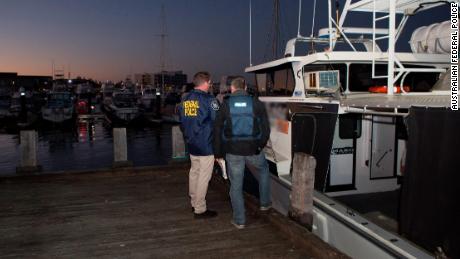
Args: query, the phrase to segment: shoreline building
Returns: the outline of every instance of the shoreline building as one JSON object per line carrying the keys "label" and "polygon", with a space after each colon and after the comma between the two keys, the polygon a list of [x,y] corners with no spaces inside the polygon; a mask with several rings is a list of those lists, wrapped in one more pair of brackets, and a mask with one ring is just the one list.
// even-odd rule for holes
{"label": "shoreline building", "polygon": [[13,92],[12,85],[13,87],[17,78],[17,73],[13,72],[0,72],[0,93],[4,93]]}
{"label": "shoreline building", "polygon": [[179,91],[181,90],[183,86],[187,84],[187,75],[182,72],[184,71],[161,71],[163,72],[155,73],[154,76],[154,86],[161,88],[164,84],[164,89],[162,90],[166,92],[175,91]]}
{"label": "shoreline building", "polygon": [[52,84],[52,76],[24,75],[19,75],[15,72],[0,72],[0,91],[8,91],[13,92],[18,91],[21,86],[27,91],[36,91],[49,88]]}
{"label": "shoreline building", "polygon": [[133,83],[137,85],[144,85],[142,86],[150,85],[154,86],[154,80],[153,82],[154,74],[152,73],[136,73],[138,74],[134,74]]}

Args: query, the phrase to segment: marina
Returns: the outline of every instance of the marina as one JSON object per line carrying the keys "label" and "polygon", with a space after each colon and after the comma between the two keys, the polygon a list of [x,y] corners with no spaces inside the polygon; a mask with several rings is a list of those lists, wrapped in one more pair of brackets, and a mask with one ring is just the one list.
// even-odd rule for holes
{"label": "marina", "polygon": [[[38,128],[37,132],[38,138],[37,142],[38,152],[38,158],[44,172],[59,172],[107,168],[111,166],[113,161],[113,134],[111,126],[101,119],[94,122],[84,120],[79,122],[76,126],[64,128],[53,128],[45,125]],[[127,129],[127,139],[129,154],[129,158],[135,166],[150,166],[167,164],[171,156],[171,131],[170,126],[152,126],[142,126],[132,127]],[[3,132],[0,135],[2,157],[0,157],[0,171],[2,176],[8,176],[15,175],[20,158],[20,140],[19,133],[7,133]]]}

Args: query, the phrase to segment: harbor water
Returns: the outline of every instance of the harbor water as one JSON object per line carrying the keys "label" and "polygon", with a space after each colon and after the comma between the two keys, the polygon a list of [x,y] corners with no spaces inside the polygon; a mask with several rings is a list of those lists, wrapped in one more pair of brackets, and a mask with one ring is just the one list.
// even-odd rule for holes
{"label": "harbor water", "polygon": [[[38,132],[38,160],[40,164],[45,172],[51,172],[75,170],[88,170],[111,167],[113,160],[113,130],[112,126],[104,121],[78,121],[75,125],[64,127],[38,126],[34,129]],[[165,125],[138,125],[127,128],[128,159],[133,162],[133,166],[144,166],[161,165],[166,164],[171,156],[171,125],[163,124]],[[20,159],[19,131],[10,131],[0,127],[0,176],[16,175],[16,166],[18,166]]]}

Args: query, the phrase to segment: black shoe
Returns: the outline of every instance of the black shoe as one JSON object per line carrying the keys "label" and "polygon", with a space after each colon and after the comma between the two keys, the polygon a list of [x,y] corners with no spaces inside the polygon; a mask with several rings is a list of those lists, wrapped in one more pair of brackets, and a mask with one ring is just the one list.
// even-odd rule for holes
{"label": "black shoe", "polygon": [[197,214],[198,213],[194,213],[194,217],[195,219],[199,219],[212,218],[217,216],[217,212],[209,210],[206,210],[205,212]]}

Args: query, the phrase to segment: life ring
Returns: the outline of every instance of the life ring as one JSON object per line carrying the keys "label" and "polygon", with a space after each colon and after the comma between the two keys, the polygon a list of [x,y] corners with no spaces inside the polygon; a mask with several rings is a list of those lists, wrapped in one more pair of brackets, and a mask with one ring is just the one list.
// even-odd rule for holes
{"label": "life ring", "polygon": [[[387,93],[387,86],[385,85],[383,86],[375,86],[369,87],[369,92],[372,93]],[[401,89],[400,86],[394,86],[394,93],[401,93]],[[403,86],[405,92],[410,92],[410,90],[409,86]]]}

